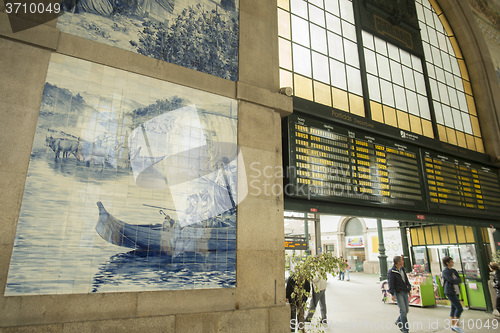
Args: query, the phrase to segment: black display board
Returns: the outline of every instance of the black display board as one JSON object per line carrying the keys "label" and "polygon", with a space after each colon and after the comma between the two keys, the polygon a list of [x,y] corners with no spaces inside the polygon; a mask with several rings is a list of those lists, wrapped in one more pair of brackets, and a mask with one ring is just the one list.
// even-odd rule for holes
{"label": "black display board", "polygon": [[500,214],[500,179],[497,168],[476,162],[472,162],[439,152],[367,132],[359,129],[298,114],[293,114],[286,119],[284,138],[285,165],[287,166],[285,195],[293,198],[368,206],[376,206],[391,209],[413,211],[419,213],[431,213],[497,219]]}
{"label": "black display board", "polygon": [[419,149],[403,143],[399,143],[357,130],[334,125],[292,114],[288,119],[288,182],[284,192],[292,197],[369,205],[382,205],[392,208],[422,211],[426,208],[421,174]]}
{"label": "black display board", "polygon": [[422,155],[424,168],[425,180],[429,202],[429,211],[438,213],[445,211],[450,213],[457,214],[457,213],[472,216],[481,215],[498,217],[500,213],[500,184],[497,170],[493,168],[463,160],[447,155],[426,150],[422,150]]}

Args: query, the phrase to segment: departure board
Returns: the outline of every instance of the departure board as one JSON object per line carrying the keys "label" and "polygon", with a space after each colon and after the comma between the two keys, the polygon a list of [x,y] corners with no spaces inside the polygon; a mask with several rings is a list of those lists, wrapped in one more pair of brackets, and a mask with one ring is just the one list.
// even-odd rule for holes
{"label": "departure board", "polygon": [[288,119],[289,160],[288,177],[289,181],[285,188],[285,194],[293,197],[368,205],[384,205],[390,208],[420,210],[426,209],[423,186],[421,182],[420,153],[418,148],[395,142],[364,132],[335,125],[292,114]]}
{"label": "departure board", "polygon": [[305,237],[285,237],[285,249],[300,250],[308,250],[307,242]]}
{"label": "departure board", "polygon": [[489,215],[497,217],[500,212],[500,187],[499,178],[496,169],[465,161],[439,153],[422,150],[422,155],[424,159],[425,173],[425,181],[428,189],[429,201],[429,210],[432,212],[440,212],[444,211],[454,213],[473,216],[480,215]]}

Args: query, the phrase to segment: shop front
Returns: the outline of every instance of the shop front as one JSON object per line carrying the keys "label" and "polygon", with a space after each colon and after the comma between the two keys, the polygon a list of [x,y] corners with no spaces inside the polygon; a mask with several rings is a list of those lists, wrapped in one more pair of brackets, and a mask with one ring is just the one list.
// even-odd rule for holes
{"label": "shop front", "polygon": [[[491,259],[491,253],[489,236],[487,228],[477,228],[478,232],[474,232],[474,227],[453,225],[435,225],[409,228],[410,234],[410,248],[412,263],[410,275],[414,285],[419,285],[424,288],[432,288],[433,292],[428,292],[422,295],[422,303],[450,304],[444,294],[439,276],[444,267],[441,259],[446,256],[452,257],[455,263],[455,267],[462,279],[460,298],[464,306],[472,309],[487,310],[485,290],[488,286],[486,280],[481,276],[480,263],[485,259],[488,263]],[[485,254],[486,258],[481,258],[481,254]]]}

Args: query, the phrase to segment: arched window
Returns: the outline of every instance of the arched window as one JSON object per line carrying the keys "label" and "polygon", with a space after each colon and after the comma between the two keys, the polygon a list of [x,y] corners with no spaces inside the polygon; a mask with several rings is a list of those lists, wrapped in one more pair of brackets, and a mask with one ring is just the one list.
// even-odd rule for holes
{"label": "arched window", "polygon": [[357,218],[352,218],[347,221],[345,228],[345,235],[348,236],[358,236],[363,235],[363,227],[361,221]]}
{"label": "arched window", "polygon": [[366,31],[356,21],[355,8],[358,4],[358,0],[278,0],[280,86],[293,86],[294,96],[308,100],[407,131],[472,150],[485,153],[468,72],[459,45],[445,16],[436,1],[423,0],[407,1],[414,9],[420,30],[423,53],[410,52]]}

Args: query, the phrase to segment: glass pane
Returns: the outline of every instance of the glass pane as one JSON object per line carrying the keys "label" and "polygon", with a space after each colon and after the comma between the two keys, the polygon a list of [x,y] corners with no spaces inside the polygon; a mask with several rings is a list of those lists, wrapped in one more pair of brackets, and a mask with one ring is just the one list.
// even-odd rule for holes
{"label": "glass pane", "polygon": [[417,98],[417,96],[415,92],[408,90],[406,90],[407,101],[408,107],[408,112],[411,114],[418,116],[420,115],[418,103]]}
{"label": "glass pane", "polygon": [[324,11],[319,8],[315,6],[309,5],[309,20],[322,27],[326,27],[325,24],[325,18]]}
{"label": "glass pane", "polygon": [[458,242],[457,240],[455,227],[453,225],[449,225],[447,226],[448,232],[449,242],[453,244]]}
{"label": "glass pane", "polygon": [[394,93],[396,101],[396,108],[403,111],[407,111],[406,100],[405,92],[404,88],[397,85],[394,85]]}
{"label": "glass pane", "polygon": [[390,60],[390,65],[392,80],[392,82],[397,84],[403,86],[403,78],[402,69],[400,64],[392,60]]}
{"label": "glass pane", "polygon": [[456,91],[455,89],[449,86],[447,86],[448,94],[450,99],[450,103],[452,107],[457,108],[459,108],[458,100],[457,96]]}
{"label": "glass pane", "polygon": [[452,57],[450,61],[451,61],[452,72],[453,74],[461,77],[461,74],[459,65],[457,59],[454,57]]}
{"label": "glass pane", "polygon": [[435,70],[435,66],[429,62],[426,62],[427,66],[428,76],[432,78],[436,78]]}
{"label": "glass pane", "polygon": [[338,61],[331,59],[330,58],[331,84],[334,86],[340,88],[344,90],[347,90],[345,65],[342,63]]}
{"label": "glass pane", "polygon": [[[291,43],[285,39],[279,38],[279,66],[291,70],[292,68],[291,44]],[[464,98],[465,100],[465,95]]]}
{"label": "glass pane", "polygon": [[394,107],[394,97],[393,92],[392,85],[389,81],[383,80],[380,81],[381,88],[382,100],[383,104],[385,104],[389,106]]}
{"label": "glass pane", "polygon": [[405,66],[402,67],[403,71],[404,83],[405,88],[415,91],[415,84],[413,75],[413,71],[409,68]]}
{"label": "glass pane", "polygon": [[326,54],[327,53],[326,34],[326,30],[315,25],[310,25],[311,29],[311,48],[316,51]]}
{"label": "glass pane", "polygon": [[475,249],[475,245],[471,244],[469,245],[460,245],[460,253],[462,258],[462,262],[465,273],[465,277],[468,279],[480,279],[480,272],[477,258]]}
{"label": "glass pane", "polygon": [[437,102],[438,101],[433,101],[433,105],[436,118],[436,122],[439,124],[444,125],[444,120],[441,103]]}
{"label": "glass pane", "polygon": [[361,78],[359,69],[354,68],[350,66],[347,66],[348,89],[348,91],[359,95],[362,95],[362,89]]}
{"label": "glass pane", "polygon": [[368,74],[367,76],[369,95],[370,99],[377,102],[381,102],[380,92],[379,79],[376,77],[372,75]]}
{"label": "glass pane", "polygon": [[440,95],[440,101],[444,104],[449,104],[449,99],[447,86],[443,83],[442,82],[438,82],[438,87]]}
{"label": "glass pane", "polygon": [[448,53],[448,43],[446,43],[447,38],[446,37],[443,33],[438,33],[438,37],[439,47],[442,51]]}
{"label": "glass pane", "polygon": [[387,49],[386,42],[381,39],[377,37],[374,37],[375,47],[376,52],[386,56],[388,55]]}
{"label": "glass pane", "polygon": [[343,37],[350,39],[350,40],[355,41],[357,40],[355,26],[352,24],[342,20],[341,24],[342,26],[342,33]]}
{"label": "glass pane", "polygon": [[373,35],[365,31],[362,31],[363,46],[370,49],[370,50],[374,50],[374,46]]}
{"label": "glass pane", "polygon": [[423,95],[418,94],[417,96],[418,96],[420,112],[420,116],[425,119],[430,120],[431,118],[430,116],[429,101],[427,97]]}
{"label": "glass pane", "polygon": [[289,13],[283,10],[279,9],[278,12],[278,25],[279,23],[278,29],[279,35],[285,38],[289,39],[291,38],[290,29],[290,17]]}
{"label": "glass pane", "polygon": [[467,114],[463,112],[461,114],[462,118],[462,122],[464,127],[464,132],[471,135],[473,134],[472,125],[471,126],[470,116]]}
{"label": "glass pane", "polygon": [[280,69],[280,87],[293,87],[292,74],[291,72]]}
{"label": "glass pane", "polygon": [[448,106],[443,104],[442,106],[444,121],[445,126],[447,126],[453,128],[453,120],[451,110],[452,109]]}
{"label": "glass pane", "polygon": [[379,76],[387,80],[391,80],[388,58],[385,57],[379,54],[377,54],[377,60]]}
{"label": "glass pane", "polygon": [[364,51],[365,55],[366,69],[367,72],[376,75],[378,75],[377,67],[376,58],[375,52],[365,48]]}
{"label": "glass pane", "polygon": [[417,71],[421,73],[423,72],[422,66],[422,62],[421,59],[413,55],[411,55],[412,61],[412,68]]}
{"label": "glass pane", "polygon": [[312,56],[313,64],[312,62],[313,68],[313,78],[316,80],[329,84],[330,82],[328,67],[328,58],[325,56],[315,52],[314,51]]}
{"label": "glass pane", "polygon": [[427,256],[426,247],[422,246],[423,247],[413,247],[414,257],[414,261],[415,263],[413,268],[418,270],[416,271],[429,272],[429,266]]}
{"label": "glass pane", "polygon": [[359,60],[357,44],[349,40],[345,39],[343,40],[344,44],[345,53],[346,61],[347,63],[357,68],[359,68]]}
{"label": "glass pane", "polygon": [[452,68],[451,67],[451,58],[449,54],[442,52],[441,51],[441,56],[443,63],[443,68],[446,70],[451,72]]}
{"label": "glass pane", "polygon": [[428,28],[427,32],[428,32],[429,41],[431,45],[438,45],[438,41],[437,34],[436,30],[431,28]]}
{"label": "glass pane", "polygon": [[458,90],[457,93],[458,94],[462,93],[464,90],[463,82],[460,76],[453,75],[454,79],[455,82],[453,86]]}
{"label": "glass pane", "polygon": [[437,66],[442,68],[443,66],[441,57],[441,53],[438,48],[434,46],[435,44],[431,42],[432,44],[431,49],[433,61],[433,63]]}
{"label": "glass pane", "polygon": [[326,15],[327,25],[327,29],[336,33],[339,35],[343,34],[342,33],[341,26],[341,22],[340,18],[337,17],[328,13]]}
{"label": "glass pane", "polygon": [[400,51],[401,63],[406,66],[411,68],[412,66],[410,53],[404,50],[400,49]]}
{"label": "glass pane", "polygon": [[455,87],[455,82],[453,74],[447,71],[444,72],[445,76],[445,80],[446,84],[452,87]]}
{"label": "glass pane", "polygon": [[464,93],[460,91],[457,91],[457,95],[459,103],[459,109],[464,112],[468,112],[467,103],[466,98]]}
{"label": "glass pane", "polygon": [[352,3],[348,0],[340,0],[340,10],[342,19],[343,19],[353,24],[354,24],[354,15]]}
{"label": "glass pane", "polygon": [[329,56],[341,61],[344,61],[344,56],[343,39],[342,37],[336,34],[329,32],[328,33],[328,44]]}
{"label": "glass pane", "polygon": [[309,37],[309,25],[307,21],[298,17],[294,15],[292,15],[292,41],[296,42],[305,46],[308,47],[310,46]]}
{"label": "glass pane", "polygon": [[321,8],[324,8],[323,0],[309,0],[309,3],[313,4]]}
{"label": "glass pane", "polygon": [[289,0],[278,0],[278,5],[279,7],[284,9],[289,10]]}
{"label": "glass pane", "polygon": [[293,62],[294,72],[302,74],[308,77],[311,77],[311,59],[310,50],[296,44],[293,44]]}
{"label": "glass pane", "polygon": [[429,40],[428,33],[428,29],[427,25],[426,25],[421,22],[418,23],[420,23],[419,25],[421,29],[420,31],[421,31],[422,40],[426,41]]}
{"label": "glass pane", "polygon": [[[431,90],[432,98],[436,100],[440,100],[438,86],[436,81],[432,79],[429,79],[429,82]],[[417,88],[418,86],[418,80],[416,80],[417,84]],[[417,79],[417,76],[416,77]]]}
{"label": "glass pane", "polygon": [[307,14],[307,3],[303,0],[291,0],[291,12],[293,12],[295,14],[307,19],[308,15]]}
{"label": "glass pane", "polygon": [[425,6],[424,11],[425,21],[427,25],[433,28],[435,27],[432,13],[430,9],[426,7]]}
{"label": "glass pane", "polygon": [[460,131],[463,131],[463,129],[461,113],[459,110],[452,108],[452,112],[454,123],[454,128]]}
{"label": "glass pane", "polygon": [[449,249],[449,256],[453,258],[454,262],[455,262],[454,269],[456,269],[459,274],[462,274],[462,266],[461,257],[459,253],[459,249],[458,246],[450,246]]}
{"label": "glass pane", "polygon": [[440,82],[445,82],[445,77],[444,70],[438,67],[435,67],[435,72],[436,80]]}
{"label": "glass pane", "polygon": [[332,106],[331,91],[330,86],[325,84],[323,84],[317,81],[314,81],[313,86],[314,84],[314,101],[325,105]]}
{"label": "glass pane", "polygon": [[389,58],[399,63],[400,61],[399,52],[399,48],[389,43],[387,45]]}
{"label": "glass pane", "polygon": [[325,2],[325,9],[331,13],[335,14],[336,16],[340,16],[340,12],[338,0],[328,0],[326,1]]}
{"label": "glass pane", "polygon": [[313,99],[313,95],[312,80],[296,74],[294,74],[294,95],[306,99],[311,100]]}

